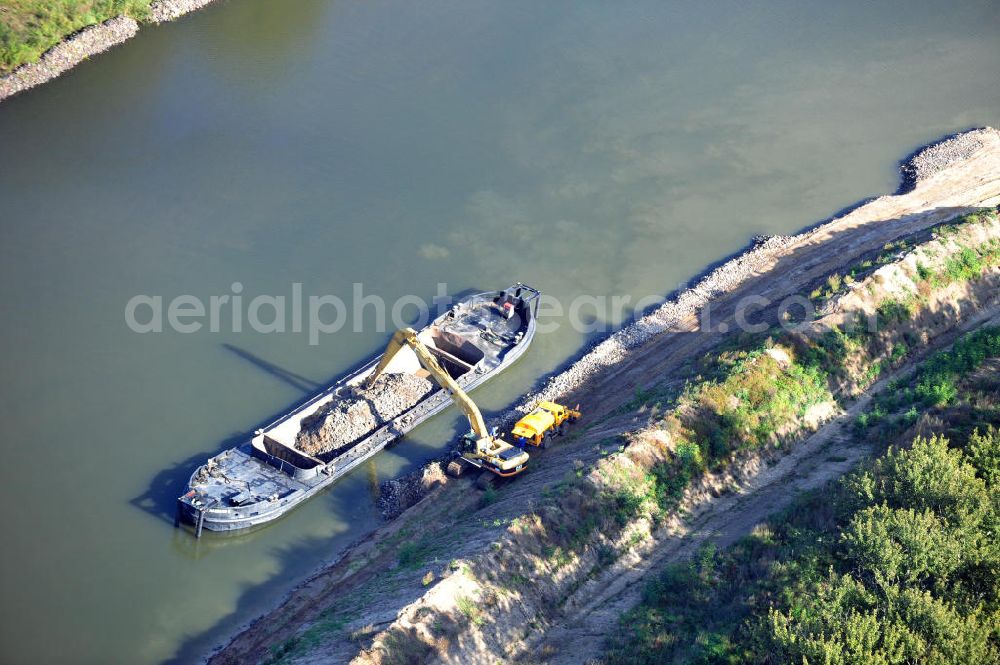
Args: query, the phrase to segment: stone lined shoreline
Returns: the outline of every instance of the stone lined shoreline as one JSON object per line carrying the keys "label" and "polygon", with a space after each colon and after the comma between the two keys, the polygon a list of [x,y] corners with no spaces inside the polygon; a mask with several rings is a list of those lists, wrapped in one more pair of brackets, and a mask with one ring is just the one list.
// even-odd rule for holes
{"label": "stone lined shoreline", "polygon": [[989,128],[980,128],[958,133],[933,144],[921,148],[910,155],[901,165],[902,183],[899,193],[905,193],[912,190],[920,182],[939,172],[955,162],[967,159],[977,150],[985,144],[984,138]]}
{"label": "stone lined shoreline", "polygon": [[[517,405],[500,415],[498,419],[505,426],[531,410],[538,401],[556,399],[583,386],[589,378],[609,367],[625,361],[631,350],[641,346],[651,338],[666,332],[678,330],[678,324],[695,316],[707,305],[721,295],[732,291],[770,264],[791,245],[801,243],[839,222],[840,216],[795,235],[758,237],[744,250],[702,276],[693,287],[678,293],[658,308],[600,342],[567,369],[548,379],[540,389],[524,397]],[[966,160],[990,141],[995,141],[1000,133],[995,128],[985,127],[961,132],[918,149],[900,165],[902,179],[913,187],[953,164]]]}
{"label": "stone lined shoreline", "polygon": [[[694,286],[676,293],[656,309],[598,342],[568,367],[545,379],[511,407],[491,419],[491,423],[505,430],[544,399],[558,401],[568,394],[583,388],[591,378],[616,365],[629,361],[632,351],[660,334],[681,330],[680,324],[697,316],[708,305],[721,296],[734,290],[785,254],[788,248],[823,233],[843,218],[839,215],[794,235],[756,236],[748,246],[696,278]],[[901,179],[906,190],[911,190],[918,184],[953,164],[964,161],[989,142],[997,141],[1000,134],[996,129],[985,127],[960,132],[921,147],[900,163]],[[381,483],[379,507],[384,519],[393,519],[424,496],[432,484],[424,476],[449,457],[444,455],[414,472]],[[879,197],[859,204],[866,205],[885,197]]]}
{"label": "stone lined shoreline", "polygon": [[[0,101],[58,77],[85,60],[122,43],[139,33],[140,23],[129,16],[121,15],[97,24],[89,26],[70,36],[44,53],[37,62],[24,64],[8,74],[0,77]],[[160,0],[150,5],[149,23],[157,24],[173,20],[185,14],[203,7],[214,0]]]}

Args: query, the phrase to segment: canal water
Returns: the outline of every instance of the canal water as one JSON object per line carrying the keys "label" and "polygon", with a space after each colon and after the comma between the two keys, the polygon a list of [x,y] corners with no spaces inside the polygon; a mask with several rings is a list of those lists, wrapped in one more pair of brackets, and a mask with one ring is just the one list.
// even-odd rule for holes
{"label": "canal water", "polygon": [[[367,2],[228,0],[142,35],[51,83],[0,105],[1,499],[5,520],[0,570],[0,661],[23,663],[150,663],[193,660],[379,521],[374,501],[378,481],[411,469],[446,446],[462,423],[453,408],[274,526],[236,538],[194,538],[171,527],[172,503],[194,466],[385,344],[392,330],[376,330],[373,310],[313,346],[304,332],[236,332],[224,311],[217,331],[136,333],[125,324],[125,305],[135,295],[207,299],[217,295],[289,296],[296,282],[307,296],[333,294],[352,306],[354,284],[391,304],[402,295],[432,298],[440,281],[453,293],[529,281],[568,306],[576,297],[663,295],[759,233],[790,233],[858,200],[897,188],[897,160],[928,140],[971,126],[1000,123],[1000,6],[990,0],[947,3],[660,2],[520,2],[371,0]],[[486,410],[498,410],[582,348],[588,335],[554,314],[558,329],[541,335],[518,366],[475,393]],[[579,320],[602,323],[614,314],[583,304]]]}

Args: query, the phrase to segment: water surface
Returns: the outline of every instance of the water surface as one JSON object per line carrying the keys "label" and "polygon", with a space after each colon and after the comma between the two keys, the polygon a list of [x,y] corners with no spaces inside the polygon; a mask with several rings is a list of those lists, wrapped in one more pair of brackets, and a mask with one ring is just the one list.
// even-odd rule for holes
{"label": "water surface", "polygon": [[[289,586],[378,522],[373,497],[379,480],[412,468],[445,447],[462,421],[453,409],[419,429],[405,442],[275,525],[243,537],[196,541],[170,524],[171,502],[196,464],[384,344],[389,332],[343,333],[310,347],[304,334],[209,333],[136,335],[124,325],[123,306],[134,294],[225,294],[239,280],[246,295],[287,294],[295,281],[308,293],[350,296],[354,281],[390,300],[406,293],[430,298],[441,281],[457,292],[528,281],[567,302],[578,294],[642,296],[669,292],[707,264],[742,247],[752,234],[791,232],[863,197],[896,189],[896,159],[944,133],[1000,121],[1000,11],[996,3],[968,1],[930,8],[907,3],[746,3],[397,1],[358,2],[233,0],[152,30],[47,85],[0,105],[0,348],[3,481],[0,492],[8,516],[0,576],[0,660],[19,663],[188,661],[277,599]],[[499,409],[582,347],[584,335],[565,327],[539,339],[519,365],[475,394],[486,409]]]}

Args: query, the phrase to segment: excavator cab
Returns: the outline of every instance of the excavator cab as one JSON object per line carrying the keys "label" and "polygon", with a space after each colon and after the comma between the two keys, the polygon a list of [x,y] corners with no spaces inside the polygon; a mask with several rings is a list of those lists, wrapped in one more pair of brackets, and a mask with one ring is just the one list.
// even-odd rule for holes
{"label": "excavator cab", "polygon": [[462,465],[467,464],[489,471],[501,477],[509,477],[517,474],[524,470],[530,457],[523,449],[512,445],[497,436],[479,437],[475,432],[471,431],[464,435],[459,441],[456,458],[448,467],[448,472],[455,477],[462,475],[464,469],[459,470]]}
{"label": "excavator cab", "polygon": [[479,438],[475,433],[470,430],[470,431],[461,436],[458,442],[456,449],[459,454],[463,455],[467,453],[472,454],[480,453]]}

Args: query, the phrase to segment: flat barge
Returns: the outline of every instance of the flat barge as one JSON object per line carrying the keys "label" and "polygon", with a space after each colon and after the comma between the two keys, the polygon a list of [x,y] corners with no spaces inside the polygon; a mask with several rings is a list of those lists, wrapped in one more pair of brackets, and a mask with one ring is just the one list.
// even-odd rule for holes
{"label": "flat barge", "polygon": [[[381,353],[339,379],[266,426],[256,430],[245,442],[213,457],[194,471],[183,494],[177,499],[177,523],[190,522],[199,538],[204,528],[213,531],[234,531],[257,526],[277,519],[333,483],[401,437],[451,404],[451,397],[439,387],[405,411],[356,440],[348,448],[311,456],[294,447],[304,421],[334,400],[347,395],[373,372],[382,357]],[[460,300],[419,332],[418,336],[464,391],[472,390],[514,363],[527,349],[535,335],[540,292],[519,282],[506,289],[476,294]],[[420,374],[424,371],[412,351],[408,349],[394,357],[385,372]]]}

